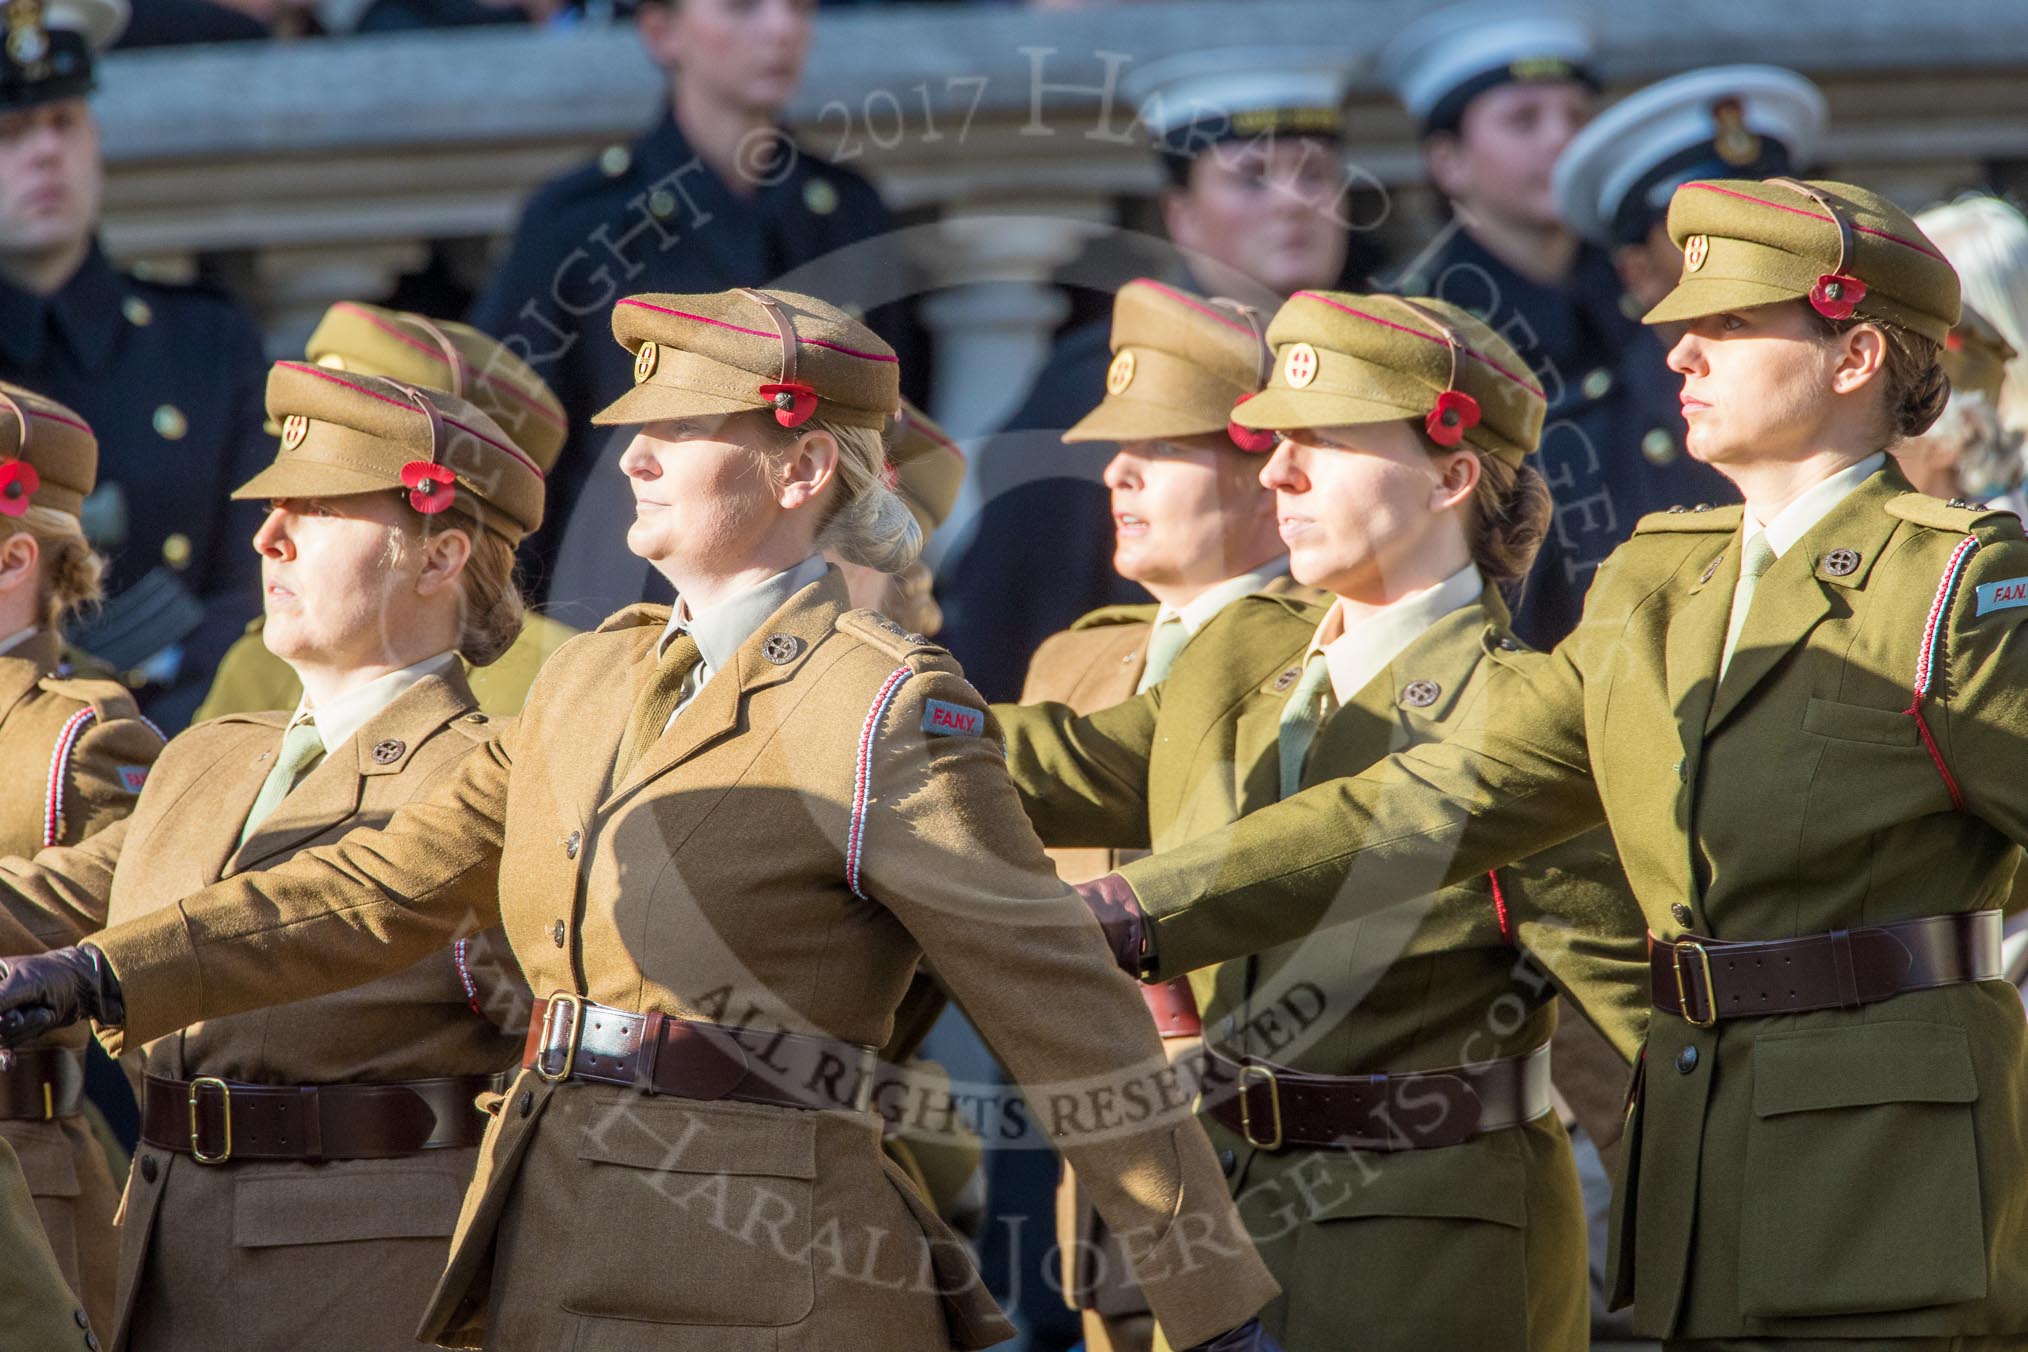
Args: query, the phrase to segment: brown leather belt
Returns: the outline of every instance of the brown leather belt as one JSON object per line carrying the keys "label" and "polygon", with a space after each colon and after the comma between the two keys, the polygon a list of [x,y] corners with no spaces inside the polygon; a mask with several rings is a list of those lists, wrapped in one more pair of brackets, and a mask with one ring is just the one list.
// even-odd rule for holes
{"label": "brown leather belt", "polygon": [[772,1033],[663,1015],[619,1010],[559,992],[538,1005],[524,1052],[523,1066],[546,1080],[598,1083],[699,1100],[730,1100],[803,1109],[867,1110],[872,1099],[878,1048],[783,1030]]}
{"label": "brown leather belt", "polygon": [[1730,942],[1689,934],[1669,943],[1650,934],[1651,991],[1654,1008],[1705,1028],[1722,1019],[1765,1016],[1834,1008],[1853,1009],[1911,991],[2000,977],[2003,919],[1999,910],[1985,910],[1772,941]]}
{"label": "brown leather belt", "polygon": [[0,1120],[46,1121],[77,1114],[81,1110],[84,1096],[84,1053],[80,1050],[57,1047],[35,1047],[0,1055]]}
{"label": "brown leather belt", "polygon": [[1208,1047],[1204,1099],[1209,1115],[1260,1149],[1304,1148],[1391,1151],[1445,1147],[1539,1118],[1552,1111],[1549,1046],[1545,1045],[1523,1054],[1476,1065],[1368,1076],[1330,1076],[1306,1074],[1257,1060],[1236,1061]]}
{"label": "brown leather belt", "polygon": [[1176,978],[1168,981],[1141,987],[1142,996],[1160,1036],[1165,1040],[1173,1040],[1202,1037],[1202,1022],[1188,978]]}
{"label": "brown leather belt", "polygon": [[252,1161],[303,1161],[397,1158],[432,1149],[477,1146],[487,1121],[473,1099],[497,1084],[493,1077],[451,1077],[391,1083],[283,1086],[234,1082],[208,1076],[186,1081],[148,1075],[144,1084],[141,1139],[149,1145],[185,1155],[205,1165]]}

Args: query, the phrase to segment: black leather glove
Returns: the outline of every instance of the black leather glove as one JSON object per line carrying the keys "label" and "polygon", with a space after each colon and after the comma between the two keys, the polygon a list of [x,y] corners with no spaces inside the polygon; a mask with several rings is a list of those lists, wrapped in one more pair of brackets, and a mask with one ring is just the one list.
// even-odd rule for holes
{"label": "black leather glove", "polygon": [[1283,1352],[1281,1345],[1266,1333],[1257,1317],[1216,1338],[1185,1351],[1188,1352]]}
{"label": "black leather glove", "polygon": [[16,1047],[52,1031],[88,1019],[115,1026],[124,1022],[124,1004],[117,979],[97,948],[86,944],[38,955],[0,960],[0,1048]]}
{"label": "black leather glove", "polygon": [[1150,959],[1146,947],[1146,918],[1129,884],[1117,874],[1109,874],[1076,885],[1076,889],[1098,921],[1117,964],[1129,975],[1139,979],[1147,975]]}

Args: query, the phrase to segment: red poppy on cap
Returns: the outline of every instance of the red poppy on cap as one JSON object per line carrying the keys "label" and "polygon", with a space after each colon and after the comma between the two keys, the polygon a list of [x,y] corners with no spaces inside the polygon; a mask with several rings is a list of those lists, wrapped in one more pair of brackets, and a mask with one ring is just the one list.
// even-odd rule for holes
{"label": "red poppy on cap", "polygon": [[1834,320],[1842,320],[1850,317],[1867,293],[1866,283],[1847,274],[1829,273],[1820,276],[1808,297],[1813,308],[1824,317]]}
{"label": "red poppy on cap", "polygon": [[[1278,434],[1270,430],[1245,428],[1234,422],[1228,422],[1227,433],[1234,445],[1243,452],[1251,454],[1267,454],[1273,451],[1278,441]],[[1254,393],[1246,393],[1238,396],[1234,404],[1235,410],[1253,397]]]}
{"label": "red poppy on cap", "polygon": [[40,487],[39,475],[33,465],[23,460],[15,459],[0,465],[0,514],[16,517],[24,515],[30,506],[30,498]]}
{"label": "red poppy on cap", "polygon": [[1461,390],[1452,389],[1441,392],[1425,422],[1425,429],[1431,440],[1442,446],[1453,447],[1461,442],[1466,431],[1481,422],[1481,409],[1476,399]]}
{"label": "red poppy on cap", "polygon": [[809,420],[817,410],[818,396],[813,387],[800,383],[773,383],[759,386],[759,394],[774,404],[776,421],[785,429],[799,427]]}
{"label": "red poppy on cap", "polygon": [[425,461],[413,461],[405,464],[400,474],[403,484],[409,489],[408,500],[411,508],[424,515],[437,514],[449,508],[454,500],[455,475],[448,467]]}

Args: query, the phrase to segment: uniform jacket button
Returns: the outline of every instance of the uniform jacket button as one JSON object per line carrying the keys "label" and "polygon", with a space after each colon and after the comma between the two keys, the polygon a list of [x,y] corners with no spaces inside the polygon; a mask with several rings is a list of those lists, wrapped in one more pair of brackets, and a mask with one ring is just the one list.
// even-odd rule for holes
{"label": "uniform jacket button", "polygon": [[517,1104],[517,1111],[521,1117],[526,1118],[532,1113],[533,1105],[532,1091],[524,1090],[519,1097]]}
{"label": "uniform jacket button", "polygon": [[1691,910],[1686,904],[1679,902],[1671,905],[1671,915],[1678,925],[1687,929],[1691,926],[1694,918]]}
{"label": "uniform jacket button", "polygon": [[100,1352],[100,1343],[95,1334],[87,1328],[85,1334],[84,1345],[88,1352]]}
{"label": "uniform jacket button", "polygon": [[563,920],[559,919],[552,924],[551,937],[554,945],[560,948],[565,946],[567,934],[567,928]]}
{"label": "uniform jacket button", "polygon": [[79,1328],[84,1329],[89,1328],[89,1320],[84,1310],[76,1309],[73,1316],[74,1321]]}
{"label": "uniform jacket button", "polygon": [[150,1154],[144,1154],[141,1158],[140,1165],[144,1181],[151,1184],[157,1181],[159,1173],[159,1165],[156,1158]]}
{"label": "uniform jacket button", "polygon": [[1237,1167],[1237,1159],[1236,1152],[1230,1148],[1224,1148],[1219,1151],[1218,1160],[1223,1174],[1229,1178],[1233,1176]]}
{"label": "uniform jacket button", "polygon": [[580,831],[573,831],[563,840],[564,848],[567,858],[574,860],[578,855],[581,847],[582,837]]}
{"label": "uniform jacket button", "polygon": [[1675,763],[1674,768],[1675,772],[1678,776],[1679,780],[1687,780],[1687,758],[1679,758]]}
{"label": "uniform jacket button", "polygon": [[1695,1069],[1699,1059],[1699,1053],[1697,1047],[1693,1045],[1685,1045],[1678,1054],[1675,1064],[1679,1073],[1687,1075]]}

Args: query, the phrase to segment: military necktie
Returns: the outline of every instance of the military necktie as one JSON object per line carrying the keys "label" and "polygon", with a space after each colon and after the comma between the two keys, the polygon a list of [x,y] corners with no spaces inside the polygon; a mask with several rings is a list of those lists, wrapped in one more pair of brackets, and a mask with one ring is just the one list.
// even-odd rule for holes
{"label": "military necktie", "polygon": [[655,670],[637,697],[614,767],[614,782],[618,782],[631,770],[639,758],[665,731],[681,699],[686,680],[701,661],[701,652],[695,639],[687,632],[680,632],[669,641]]}
{"label": "military necktie", "polygon": [[325,750],[313,718],[305,718],[293,724],[286,730],[275,763],[262,785],[243,827],[239,842],[242,846],[251,838],[260,824],[283,800],[302,776],[324,756]]}
{"label": "military necktie", "polygon": [[1320,728],[1337,710],[1338,702],[1331,684],[1327,660],[1320,650],[1309,656],[1280,716],[1277,735],[1280,773],[1280,797],[1289,798],[1299,790],[1306,758]]}
{"label": "military necktie", "polygon": [[1775,561],[1776,556],[1765,531],[1746,539],[1742,549],[1741,572],[1734,594],[1731,613],[1718,676],[1722,681],[1729,667],[1742,633],[1758,583]]}
{"label": "military necktie", "polygon": [[1166,678],[1176,658],[1191,636],[1179,616],[1171,615],[1157,622],[1149,642],[1143,672],[1136,689],[1136,694],[1142,693]]}

